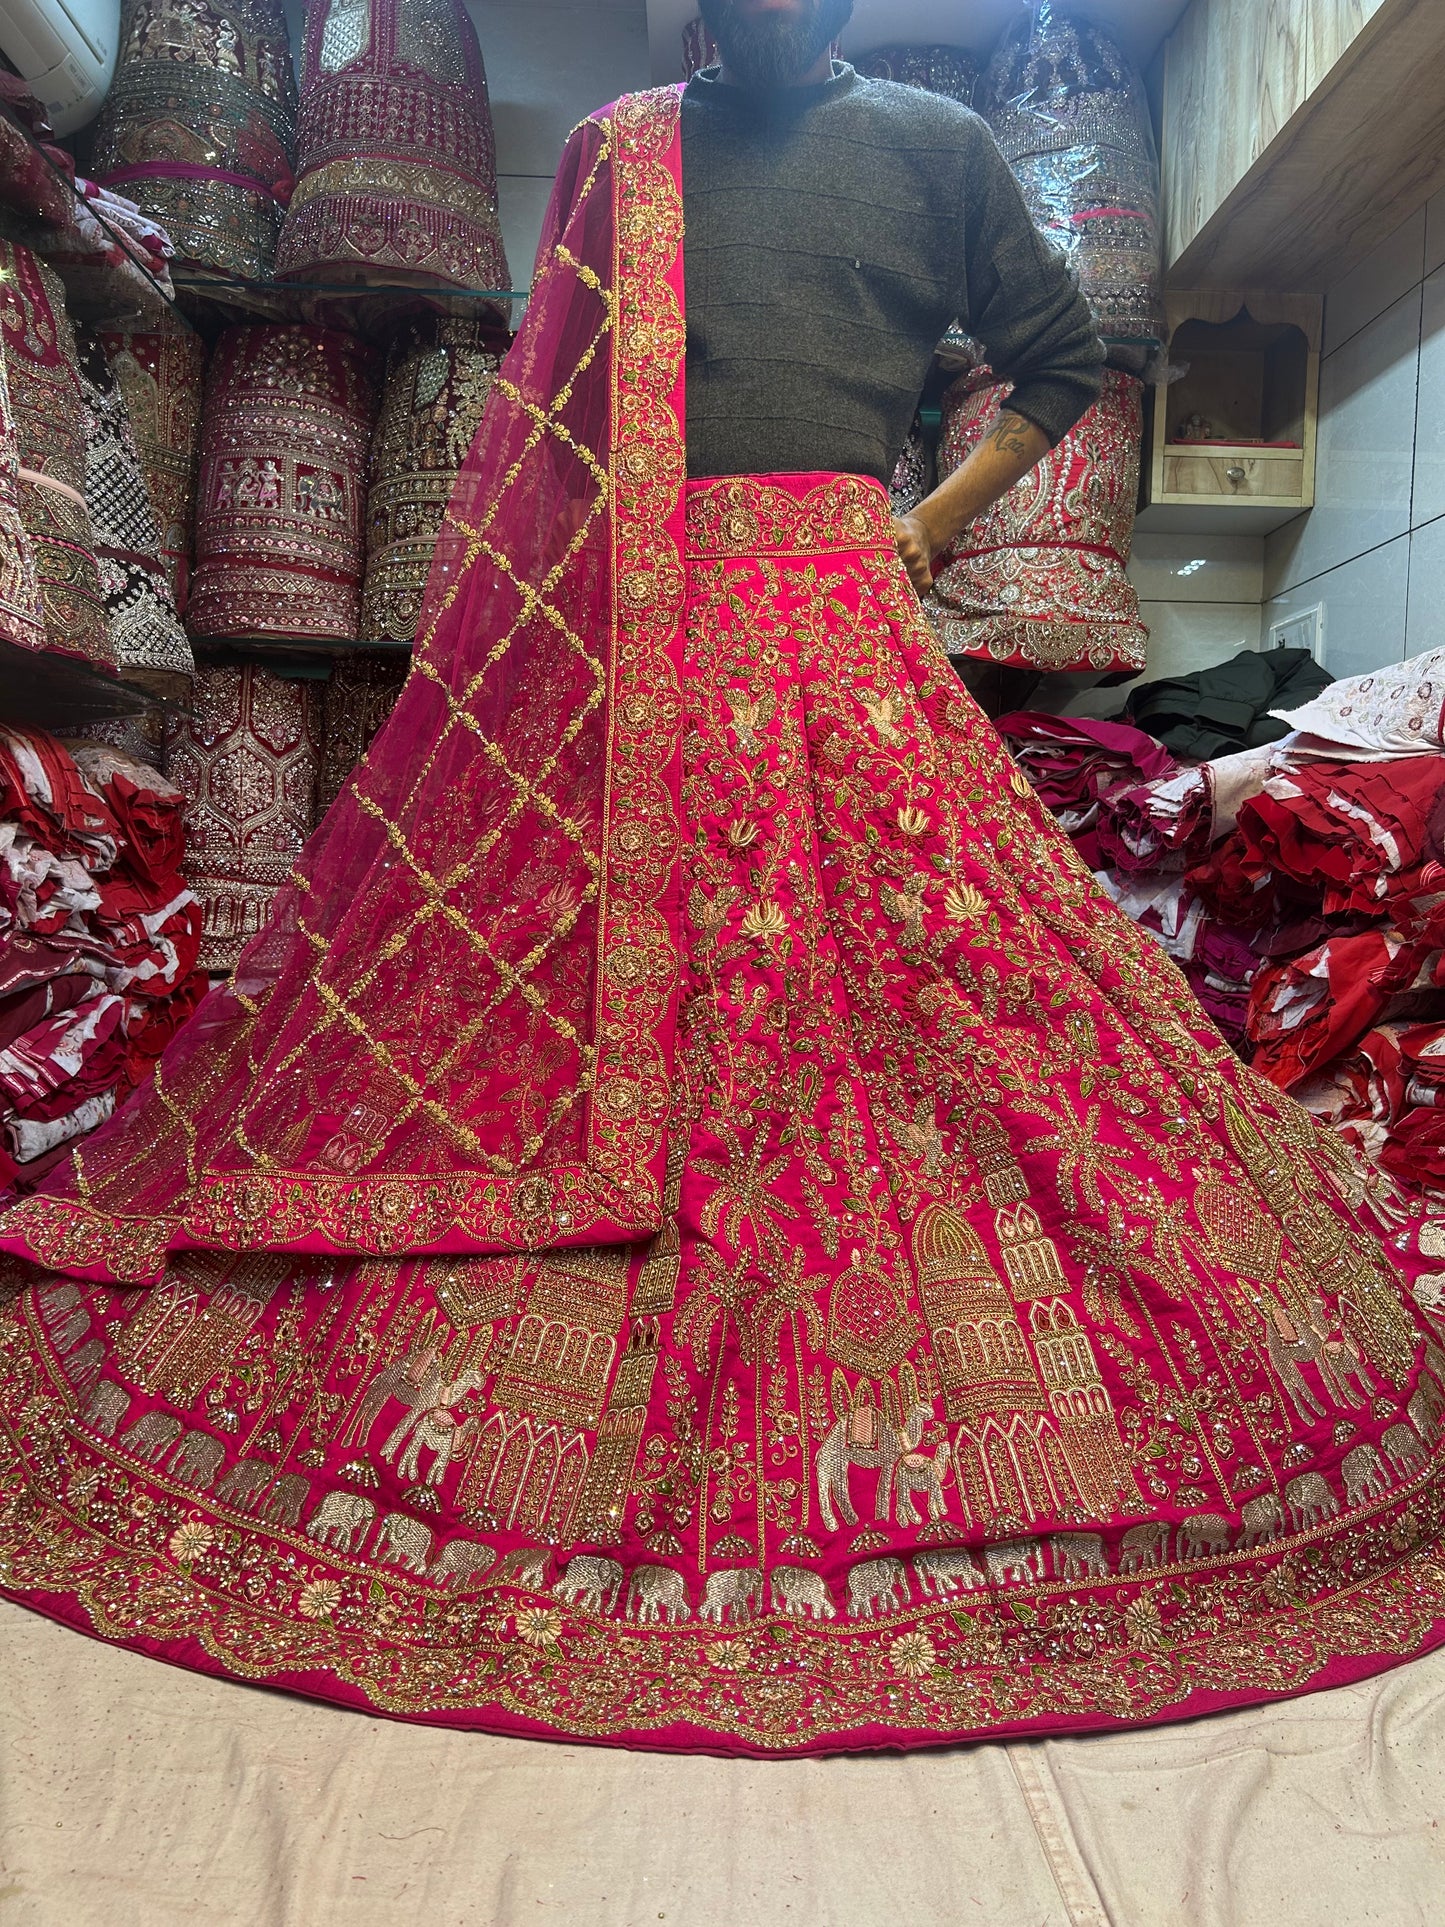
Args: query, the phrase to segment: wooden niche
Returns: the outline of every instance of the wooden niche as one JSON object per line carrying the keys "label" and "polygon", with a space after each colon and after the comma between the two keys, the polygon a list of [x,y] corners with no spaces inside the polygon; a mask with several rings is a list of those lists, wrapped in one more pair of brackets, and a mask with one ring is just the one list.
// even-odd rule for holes
{"label": "wooden niche", "polygon": [[1185,371],[1177,380],[1152,390],[1149,459],[1143,465],[1143,528],[1264,533],[1313,506],[1322,306],[1319,297],[1228,291],[1169,294],[1167,301],[1170,364]]}

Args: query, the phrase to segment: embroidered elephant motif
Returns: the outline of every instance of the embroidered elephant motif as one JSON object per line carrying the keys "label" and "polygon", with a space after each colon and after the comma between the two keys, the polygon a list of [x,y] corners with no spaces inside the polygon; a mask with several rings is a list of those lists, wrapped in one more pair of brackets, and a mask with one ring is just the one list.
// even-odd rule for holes
{"label": "embroidered elephant motif", "polygon": [[914,1555],[912,1562],[922,1593],[946,1596],[981,1587],[985,1584],[984,1574],[970,1553],[964,1550],[922,1552]]}
{"label": "embroidered elephant motif", "polygon": [[458,1583],[463,1590],[471,1583],[479,1585],[482,1576],[492,1564],[496,1556],[494,1548],[482,1542],[456,1538],[448,1543],[435,1558],[431,1568],[431,1577],[443,1584]]}
{"label": "embroidered elephant motif", "polygon": [[172,1452],[168,1465],[170,1475],[200,1491],[209,1491],[225,1458],[225,1447],[220,1439],[201,1431],[188,1431],[181,1439]]}
{"label": "embroidered elephant motif", "polygon": [[1219,1515],[1201,1514],[1186,1518],[1178,1527],[1178,1549],[1180,1558],[1189,1559],[1222,1553],[1230,1548],[1231,1531],[1228,1521]]}
{"label": "embroidered elephant motif", "polygon": [[1101,1535],[1085,1533],[1055,1533],[1050,1540],[1056,1578],[1074,1583],[1087,1578],[1107,1578],[1109,1570]]}
{"label": "embroidered elephant motif", "polygon": [[904,1565],[896,1557],[865,1562],[853,1568],[848,1576],[849,1612],[853,1617],[872,1617],[876,1614],[899,1611],[908,1599],[908,1585]]}
{"label": "embroidered elephant motif", "polygon": [[1240,1543],[1242,1548],[1247,1549],[1271,1541],[1286,1529],[1286,1521],[1278,1499],[1274,1493],[1268,1492],[1259,1495],[1247,1502],[1242,1509],[1243,1532]]}
{"label": "embroidered elephant motif", "polygon": [[107,1349],[102,1339],[91,1339],[65,1358],[63,1369],[66,1377],[78,1390],[88,1390],[95,1380],[103,1364]]}
{"label": "embroidered elephant motif", "polygon": [[795,1617],[837,1618],[837,1610],[825,1583],[819,1574],[800,1568],[781,1566],[772,1571],[772,1599],[774,1608]]}
{"label": "embroidered elephant motif", "polygon": [[487,1586],[507,1585],[535,1592],[546,1591],[551,1555],[547,1548],[526,1548],[508,1553],[487,1580]]}
{"label": "embroidered elephant motif", "polygon": [[385,1515],[381,1521],[376,1546],[376,1556],[389,1563],[398,1564],[418,1573],[425,1574],[431,1561],[433,1541],[432,1531],[418,1520],[406,1514],[392,1512]]}
{"label": "embroidered elephant motif", "polygon": [[330,1491],[324,1496],[306,1526],[307,1535],[318,1543],[328,1545],[347,1553],[354,1553],[364,1540],[375,1517],[375,1507],[371,1500],[359,1494],[341,1491]]}
{"label": "embroidered elephant motif", "polygon": [[298,1523],[303,1505],[310,1492],[309,1481],[302,1475],[293,1473],[283,1476],[266,1495],[260,1507],[261,1513],[269,1522],[282,1527],[294,1528]]}
{"label": "embroidered elephant motif", "polygon": [[1346,1497],[1350,1504],[1359,1504],[1374,1498],[1383,1497],[1389,1490],[1389,1478],[1379,1452],[1370,1443],[1363,1443],[1346,1455],[1341,1467]]}
{"label": "embroidered elephant motif", "polygon": [[675,1624],[692,1616],[683,1574],[670,1568],[657,1566],[643,1566],[634,1570],[628,1592],[627,1615],[643,1622],[655,1623],[665,1619],[670,1624]]}
{"label": "embroidered elephant motif", "polygon": [[233,1466],[217,1490],[217,1497],[223,1500],[250,1508],[254,1505],[263,1489],[269,1484],[276,1471],[274,1464],[266,1461],[241,1459]]}
{"label": "embroidered elephant motif", "polygon": [[79,1288],[70,1282],[45,1288],[37,1296],[37,1304],[41,1318],[58,1352],[63,1354],[70,1351],[84,1339],[91,1327],[91,1318]]}
{"label": "embroidered elephant motif", "polygon": [[94,1388],[85,1407],[87,1421],[100,1436],[113,1439],[120,1423],[128,1411],[132,1396],[125,1387],[111,1380],[102,1379]]}
{"label": "embroidered elephant motif", "polygon": [[1120,1573],[1129,1573],[1161,1565],[1167,1557],[1170,1532],[1169,1523],[1161,1521],[1150,1521],[1127,1529],[1121,1541]]}
{"label": "embroidered elephant motif", "polygon": [[1423,1378],[1407,1405],[1408,1418],[1426,1444],[1432,1444],[1440,1437],[1442,1416],[1445,1412],[1445,1400],[1440,1390],[1431,1380]]}
{"label": "embroidered elephant motif", "polygon": [[1399,1473],[1417,1468],[1425,1463],[1427,1456],[1425,1446],[1416,1431],[1402,1423],[1391,1426],[1381,1438],[1380,1445],[1385,1456]]}
{"label": "embroidered elephant motif", "polygon": [[167,1413],[150,1411],[141,1415],[120,1438],[118,1443],[136,1456],[154,1465],[180,1435],[183,1429],[182,1421]]}
{"label": "embroidered elephant motif", "polygon": [[997,1585],[1011,1580],[1024,1581],[1042,1577],[1042,1548],[1039,1539],[1026,1539],[1001,1543],[985,1548],[985,1559],[989,1580]]}
{"label": "embroidered elephant motif", "polygon": [[1321,1519],[1336,1516],[1340,1509],[1339,1502],[1331,1488],[1321,1475],[1311,1472],[1300,1476],[1288,1483],[1285,1488],[1284,1498],[1296,1529],[1300,1529]]}
{"label": "embroidered elephant motif", "polygon": [[623,1569],[619,1563],[607,1557],[592,1555],[577,1555],[570,1560],[564,1572],[552,1588],[553,1593],[567,1602],[593,1612],[611,1611],[615,1608],[624,1578]]}
{"label": "embroidered elephant motif", "polygon": [[699,1618],[720,1625],[726,1617],[739,1622],[750,1620],[761,1607],[764,1574],[757,1568],[720,1569],[709,1574]]}

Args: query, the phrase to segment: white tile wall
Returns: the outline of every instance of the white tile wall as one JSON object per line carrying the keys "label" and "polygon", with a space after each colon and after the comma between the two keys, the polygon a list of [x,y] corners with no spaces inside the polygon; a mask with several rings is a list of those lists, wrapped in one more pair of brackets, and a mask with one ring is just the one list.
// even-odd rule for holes
{"label": "white tile wall", "polygon": [[1263,632],[1267,641],[1270,625],[1286,614],[1320,605],[1324,613],[1324,666],[1337,678],[1359,675],[1406,658],[1407,616],[1412,538],[1408,533],[1272,597],[1263,611]]}
{"label": "white tile wall", "polygon": [[1418,383],[1422,292],[1419,284],[1359,330],[1325,360],[1322,368],[1315,509],[1268,537],[1266,545],[1266,592],[1276,594],[1408,532],[1411,525],[1411,497]]}
{"label": "white tile wall", "polygon": [[1327,296],[1316,509],[1265,540],[1263,634],[1280,614],[1319,605],[1324,609],[1326,665],[1338,676],[1360,673],[1445,645],[1445,195],[1444,191],[1389,237]]}
{"label": "white tile wall", "polygon": [[529,285],[541,223],[562,147],[571,128],[588,113],[625,92],[649,86],[650,77],[645,0],[468,0],[485,60],[497,139],[500,209],[514,287]]}
{"label": "white tile wall", "polygon": [[1427,221],[1427,210],[1422,207],[1382,242],[1345,278],[1328,291],[1325,308],[1324,353],[1330,355],[1420,282],[1427,270],[1424,265]]}
{"label": "white tile wall", "polygon": [[1445,190],[1441,190],[1427,205],[1424,272],[1427,276],[1445,264]]}
{"label": "white tile wall", "polygon": [[1424,284],[1412,505],[1412,526],[1418,527],[1445,514],[1445,267],[1432,273]]}
{"label": "white tile wall", "polygon": [[1439,518],[1413,531],[1411,538],[1408,608],[1405,655],[1409,657],[1445,647],[1445,518]]}
{"label": "white tile wall", "polygon": [[[1142,620],[1151,632],[1147,663],[1141,682],[1195,671],[1260,646],[1265,542],[1258,536],[1180,536],[1145,533],[1135,537],[1128,575],[1139,594]],[[1091,689],[1063,704],[1069,713],[1108,717],[1121,711],[1126,689]]]}
{"label": "white tile wall", "polygon": [[1256,600],[1237,602],[1141,602],[1141,615],[1150,632],[1147,667],[1141,681],[1190,673],[1227,660],[1246,649],[1259,649],[1261,637],[1261,604]]}
{"label": "white tile wall", "polygon": [[1129,575],[1142,601],[1192,604],[1261,602],[1263,592],[1263,538],[1256,536],[1178,536],[1141,533],[1135,536]]}

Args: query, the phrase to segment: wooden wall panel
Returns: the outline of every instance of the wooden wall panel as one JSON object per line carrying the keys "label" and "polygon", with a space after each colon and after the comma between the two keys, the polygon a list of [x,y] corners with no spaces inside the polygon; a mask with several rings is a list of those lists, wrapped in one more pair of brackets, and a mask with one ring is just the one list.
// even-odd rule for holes
{"label": "wooden wall panel", "polygon": [[1380,9],[1385,0],[1307,0],[1307,91],[1312,94],[1340,60],[1356,37]]}
{"label": "wooden wall panel", "polygon": [[[1194,0],[1166,50],[1164,115],[1165,217],[1167,260],[1177,260],[1306,99],[1308,89],[1306,0]],[[1333,7],[1372,5],[1372,0],[1323,0]]]}
{"label": "wooden wall panel", "polygon": [[[1170,45],[1170,63],[1186,63],[1165,86],[1179,117],[1165,125],[1169,280],[1177,288],[1251,285],[1312,292],[1330,286],[1445,184],[1445,0],[1302,0],[1267,11],[1293,14],[1293,45],[1319,66],[1341,48],[1313,85],[1288,113],[1288,93],[1269,73],[1281,40],[1262,50],[1250,44],[1240,7],[1265,9],[1264,0],[1196,0]],[[1198,124],[1202,104],[1232,124],[1228,138],[1215,137]],[[1235,81],[1232,93],[1224,80],[1233,36]]]}

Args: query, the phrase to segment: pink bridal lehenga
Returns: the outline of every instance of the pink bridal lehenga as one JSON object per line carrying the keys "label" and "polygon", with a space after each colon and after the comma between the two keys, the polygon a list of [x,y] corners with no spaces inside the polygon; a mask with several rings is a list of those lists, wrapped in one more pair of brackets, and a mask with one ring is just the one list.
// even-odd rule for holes
{"label": "pink bridal lehenga", "polygon": [[636,96],[585,123],[568,147],[526,325],[497,383],[441,541],[407,691],[238,968],[62,1180],[0,1219],[15,1271],[0,1347],[0,1584],[9,1596],[100,1636],[191,1666],[416,1720],[670,1748],[763,1753],[897,1746],[1168,1719],[1357,1678],[1432,1647],[1445,1634],[1445,1326],[1445,1230],[1235,1061],[1161,952],[1096,891],[940,655],[894,554],[884,490],[846,475],[685,480],[681,203],[676,93]]}

